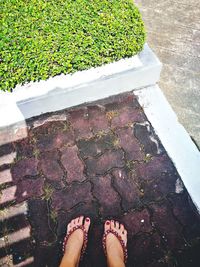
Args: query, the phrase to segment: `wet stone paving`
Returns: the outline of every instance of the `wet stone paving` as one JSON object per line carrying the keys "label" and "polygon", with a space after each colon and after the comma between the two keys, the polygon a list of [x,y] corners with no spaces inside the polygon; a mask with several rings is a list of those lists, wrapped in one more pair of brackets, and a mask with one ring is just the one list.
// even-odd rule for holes
{"label": "wet stone paving", "polygon": [[129,93],[71,109],[40,116],[27,121],[27,133],[25,137],[19,139],[21,128],[16,132],[17,140],[0,146],[0,266],[50,266],[54,267],[58,266],[62,255],[61,248],[67,224],[72,218],[81,215],[89,216],[92,222],[90,230],[88,247],[81,266],[106,267],[106,262],[101,244],[104,223],[106,219],[115,219],[124,224],[128,231],[128,267],[165,267],[169,266],[188,267],[198,267],[200,260],[200,220],[196,210],[175,168],[145,115],[135,96]]}

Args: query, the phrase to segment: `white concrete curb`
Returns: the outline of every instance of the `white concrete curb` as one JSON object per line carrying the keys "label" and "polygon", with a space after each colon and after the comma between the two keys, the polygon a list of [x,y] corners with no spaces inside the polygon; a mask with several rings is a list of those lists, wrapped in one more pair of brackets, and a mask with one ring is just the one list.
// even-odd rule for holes
{"label": "white concrete curb", "polygon": [[168,154],[171,158],[181,178],[200,214],[200,153],[188,134],[182,125],[178,122],[178,118],[167,101],[165,97],[157,85],[142,89],[134,92],[138,97],[139,103],[144,109],[145,114],[152,125],[155,131],[160,139]]}
{"label": "white concrete curb", "polygon": [[142,52],[138,55],[131,58],[122,60],[96,68],[76,73],[72,75],[60,75],[45,81],[30,83],[23,86],[17,86],[13,93],[0,92],[0,128],[4,128],[11,125],[15,125],[20,122],[22,122],[29,118],[45,113],[64,109],[84,103],[101,99],[124,92],[155,84],[159,79],[162,64],[160,62],[151,50],[146,43]]}

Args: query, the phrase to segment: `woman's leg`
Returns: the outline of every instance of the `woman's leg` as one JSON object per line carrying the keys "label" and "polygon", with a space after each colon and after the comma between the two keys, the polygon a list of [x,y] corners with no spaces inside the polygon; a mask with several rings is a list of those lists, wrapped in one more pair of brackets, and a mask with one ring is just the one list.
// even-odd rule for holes
{"label": "woman's leg", "polygon": [[[125,267],[124,259],[124,255],[122,247],[118,239],[114,234],[110,233],[109,233],[106,238],[106,243],[107,261],[108,267]],[[127,242],[127,232],[124,227],[123,225],[116,221],[110,220],[112,221],[107,220],[105,223],[104,228],[105,233],[107,230],[111,229],[117,232],[121,237],[125,244],[126,246]]]}
{"label": "woman's leg", "polygon": [[[83,231],[81,229],[77,229],[70,235],[65,247],[65,252],[61,262],[60,267],[78,267],[80,259],[81,251],[83,245],[84,237]],[[88,232],[90,224],[90,220],[87,216],[84,221],[84,217],[82,216],[80,216],[70,222],[67,226],[67,233],[76,226],[84,225],[86,231]]]}

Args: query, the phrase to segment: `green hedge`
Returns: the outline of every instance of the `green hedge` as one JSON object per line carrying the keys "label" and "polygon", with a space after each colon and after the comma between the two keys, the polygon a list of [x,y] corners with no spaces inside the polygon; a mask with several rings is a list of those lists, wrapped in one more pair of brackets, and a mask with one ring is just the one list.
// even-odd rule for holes
{"label": "green hedge", "polygon": [[11,90],[18,84],[43,79],[63,73],[69,73],[94,67],[121,59],[121,58],[130,57],[142,50],[145,39],[145,34],[144,25],[140,13],[131,0],[43,0],[1,0],[1,37],[0,44],[1,48],[0,63],[0,86],[1,90]]}

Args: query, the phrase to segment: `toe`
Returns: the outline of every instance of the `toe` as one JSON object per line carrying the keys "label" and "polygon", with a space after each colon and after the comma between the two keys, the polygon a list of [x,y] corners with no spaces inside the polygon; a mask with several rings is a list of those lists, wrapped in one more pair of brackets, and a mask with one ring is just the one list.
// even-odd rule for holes
{"label": "toe", "polygon": [[83,225],[83,222],[84,216],[80,216],[79,219],[79,225]]}
{"label": "toe", "polygon": [[71,225],[72,227],[76,226],[76,218],[71,221]]}
{"label": "toe", "polygon": [[77,217],[76,219],[75,217],[75,224],[78,225],[79,225],[79,218],[81,217]]}
{"label": "toe", "polygon": [[74,219],[70,221],[70,222],[67,226],[67,234],[74,226]]}
{"label": "toe", "polygon": [[120,225],[118,221],[115,221],[115,226],[116,230],[119,230],[120,226],[119,228]]}
{"label": "toe", "polygon": [[104,230],[106,231],[110,229],[111,223],[109,220],[107,220],[104,225]]}
{"label": "toe", "polygon": [[87,232],[88,232],[90,225],[90,218],[88,217],[86,217],[84,222],[84,226]]}
{"label": "toe", "polygon": [[113,229],[114,231],[115,227],[115,223],[114,220],[111,220],[111,226],[110,224],[111,229]]}
{"label": "toe", "polygon": [[67,226],[67,232],[68,234],[71,229],[73,227],[71,225],[71,221]]}
{"label": "toe", "polygon": [[124,229],[123,234],[126,238],[127,236],[127,231],[128,230]]}
{"label": "toe", "polygon": [[122,238],[125,243],[126,246],[127,242],[127,231],[124,229],[122,236]]}
{"label": "toe", "polygon": [[122,224],[120,224],[120,230],[122,234],[124,231],[124,225]]}

